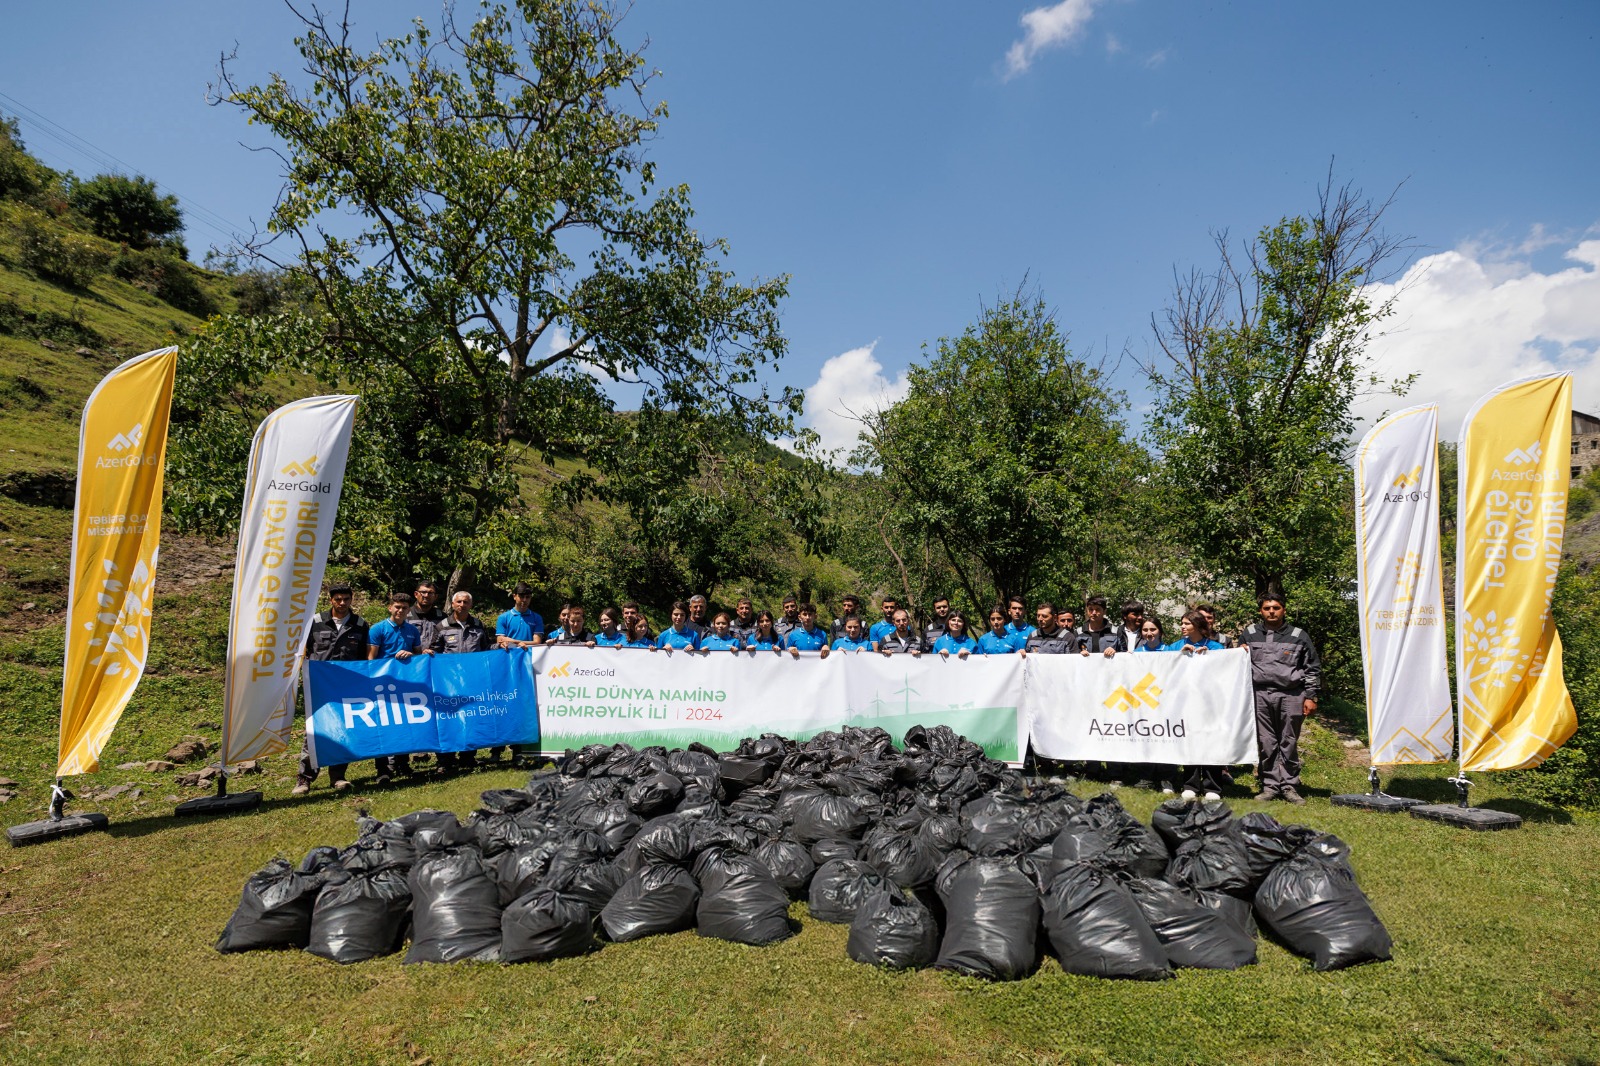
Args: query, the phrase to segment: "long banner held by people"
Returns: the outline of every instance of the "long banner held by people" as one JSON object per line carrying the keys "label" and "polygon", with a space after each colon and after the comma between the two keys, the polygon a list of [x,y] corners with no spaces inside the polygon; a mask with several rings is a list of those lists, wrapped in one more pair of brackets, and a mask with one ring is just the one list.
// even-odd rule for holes
{"label": "long banner held by people", "polygon": [[1360,628],[1373,765],[1446,762],[1452,755],[1454,724],[1448,677],[1440,543],[1436,404],[1405,409],[1380,421],[1360,442],[1354,467]]}
{"label": "long banner held by people", "polygon": [[1256,753],[1250,653],[1237,649],[1190,655],[1174,653],[1122,654],[1111,657],[1028,656],[1025,695],[1035,753],[1046,758],[1156,764],[1225,765],[1254,761]]}
{"label": "long banner held by people", "polygon": [[1550,608],[1560,565],[1567,504],[1571,434],[1571,375],[1550,375],[1518,379],[1484,396],[1464,419],[1458,450],[1459,476],[1456,627],[1461,769],[1500,770],[1537,766],[1572,735],[1576,727],[1575,711],[1563,678],[1561,644]]}
{"label": "long banner held by people", "polygon": [[255,434],[245,487],[230,619],[221,761],[225,765],[285,750],[293,717],[295,679],[303,655],[306,630],[315,612],[344,477],[357,396],[318,396],[290,403],[268,415]]}
{"label": "long banner held by people", "polygon": [[143,675],[148,649],[152,597],[158,559],[164,480],[164,457],[178,349],[168,347],[127,360],[110,372],[88,397],[82,417],[71,555],[57,777],[97,771],[100,753]]}
{"label": "long banner held by people", "polygon": [[306,662],[305,667],[308,748],[314,766],[333,765],[386,755],[421,752],[459,752],[510,744],[530,744],[539,741],[539,723],[533,691],[532,650],[519,648],[453,655],[416,655],[403,662],[393,658],[360,662]]}

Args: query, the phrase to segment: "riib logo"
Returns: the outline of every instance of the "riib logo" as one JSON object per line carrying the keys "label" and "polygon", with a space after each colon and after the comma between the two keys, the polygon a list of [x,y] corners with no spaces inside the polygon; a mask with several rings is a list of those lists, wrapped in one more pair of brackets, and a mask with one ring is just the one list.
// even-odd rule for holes
{"label": "riib logo", "polygon": [[1422,467],[1420,463],[1409,472],[1398,475],[1392,483],[1392,487],[1402,490],[1413,489],[1419,486],[1421,482]]}
{"label": "riib logo", "polygon": [[558,677],[567,677],[571,675],[571,662],[569,661],[551,668],[546,675],[553,678]]}
{"label": "riib logo", "polygon": [[1108,709],[1125,713],[1145,707],[1157,709],[1162,691],[1157,685],[1155,675],[1148,673],[1131,688],[1119,685],[1102,703]]}
{"label": "riib logo", "polygon": [[280,473],[292,477],[316,477],[319,456],[313,455],[302,461],[292,461],[281,468]]}
{"label": "riib logo", "polygon": [[139,446],[143,439],[144,435],[142,423],[136,423],[127,433],[118,433],[108,442],[107,449],[113,452],[124,452]]}
{"label": "riib logo", "polygon": [[1538,463],[1542,456],[1542,441],[1536,440],[1526,448],[1513,448],[1502,460],[1509,465],[1521,466]]}

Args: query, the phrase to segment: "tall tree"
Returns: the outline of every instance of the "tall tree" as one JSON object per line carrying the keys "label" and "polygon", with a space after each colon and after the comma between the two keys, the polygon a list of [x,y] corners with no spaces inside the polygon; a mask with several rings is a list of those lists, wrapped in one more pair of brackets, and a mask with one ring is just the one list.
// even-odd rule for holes
{"label": "tall tree", "polygon": [[1172,304],[1153,324],[1159,355],[1146,366],[1156,399],[1149,417],[1149,434],[1162,457],[1162,516],[1202,566],[1246,580],[1258,594],[1274,583],[1285,585],[1299,579],[1328,583],[1339,576],[1351,542],[1349,456],[1356,398],[1370,390],[1404,394],[1411,380],[1388,381],[1375,372],[1366,344],[1393,306],[1369,302],[1364,288],[1402,269],[1407,241],[1385,234],[1380,224],[1387,205],[1366,198],[1349,186],[1334,189],[1331,183],[1320,190],[1317,210],[1307,217],[1285,218],[1236,252],[1226,233],[1217,235],[1218,267],[1178,277]]}

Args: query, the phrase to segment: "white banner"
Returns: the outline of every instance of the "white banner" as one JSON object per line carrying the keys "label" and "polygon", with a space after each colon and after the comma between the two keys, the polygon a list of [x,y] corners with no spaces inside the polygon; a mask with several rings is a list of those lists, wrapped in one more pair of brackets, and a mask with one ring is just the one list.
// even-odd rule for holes
{"label": "white banner", "polygon": [[254,439],[245,488],[230,620],[221,762],[226,765],[285,750],[293,715],[295,681],[303,652],[306,628],[316,610],[345,470],[357,396],[320,396],[293,402],[271,413],[261,424]]}
{"label": "white banner", "polygon": [[793,656],[768,652],[708,652],[550,646],[536,649],[534,662],[542,749],[554,752],[598,742],[680,748],[697,741],[720,751],[734,749],[741,739],[772,731],[797,740],[847,725],[884,727],[898,742],[912,725],[947,725],[985,747],[990,757],[1014,763],[1021,758],[1022,658],[1015,656],[945,660],[935,655],[886,657],[868,652]]}
{"label": "white banner", "polygon": [[1359,445],[1354,469],[1360,624],[1372,764],[1445,762],[1451,758],[1454,724],[1447,669],[1440,540],[1436,404],[1402,410],[1376,424]]}
{"label": "white banner", "polygon": [[1056,759],[1188,765],[1229,765],[1256,760],[1252,676],[1248,651],[1238,649],[1195,655],[1159,652],[1120,654],[1114,656],[1028,655],[1024,697],[1035,752],[1041,756]]}

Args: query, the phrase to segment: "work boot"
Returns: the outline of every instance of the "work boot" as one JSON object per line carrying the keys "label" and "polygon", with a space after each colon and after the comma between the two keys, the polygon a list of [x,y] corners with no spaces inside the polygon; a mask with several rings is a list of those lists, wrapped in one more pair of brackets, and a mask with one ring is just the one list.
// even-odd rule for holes
{"label": "work boot", "polygon": [[1280,795],[1275,789],[1265,788],[1252,798],[1259,801],[1269,801],[1279,799]]}
{"label": "work boot", "polygon": [[291,790],[291,795],[296,796],[303,796],[308,794],[312,783],[306,779],[302,777],[297,779],[296,783]]}
{"label": "work boot", "polygon": [[1279,795],[1281,799],[1295,805],[1304,805],[1305,801],[1303,797],[1292,787],[1281,789]]}
{"label": "work boot", "polygon": [[350,790],[353,786],[348,780],[342,778],[332,782],[332,788],[336,791],[342,792]]}

